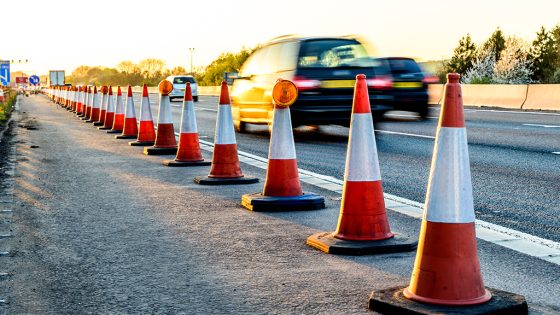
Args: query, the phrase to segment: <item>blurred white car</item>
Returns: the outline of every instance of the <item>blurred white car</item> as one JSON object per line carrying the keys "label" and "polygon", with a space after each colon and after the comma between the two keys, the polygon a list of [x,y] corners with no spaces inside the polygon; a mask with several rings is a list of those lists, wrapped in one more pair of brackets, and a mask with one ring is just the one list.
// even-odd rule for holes
{"label": "blurred white car", "polygon": [[173,75],[168,77],[165,79],[173,83],[173,89],[169,96],[171,101],[175,98],[179,98],[183,99],[186,85],[187,82],[190,82],[192,92],[193,100],[194,102],[198,102],[198,87],[196,81],[193,76],[189,75]]}

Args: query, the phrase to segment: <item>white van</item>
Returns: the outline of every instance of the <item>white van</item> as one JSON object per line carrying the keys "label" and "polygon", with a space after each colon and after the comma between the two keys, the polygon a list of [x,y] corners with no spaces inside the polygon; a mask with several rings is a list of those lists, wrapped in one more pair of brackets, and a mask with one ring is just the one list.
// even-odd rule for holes
{"label": "white van", "polygon": [[190,82],[192,92],[193,100],[194,102],[198,102],[198,90],[196,81],[193,76],[189,75],[173,75],[168,77],[165,79],[173,83],[173,89],[169,96],[171,102],[175,98],[179,98],[183,99],[186,85],[187,82]]}

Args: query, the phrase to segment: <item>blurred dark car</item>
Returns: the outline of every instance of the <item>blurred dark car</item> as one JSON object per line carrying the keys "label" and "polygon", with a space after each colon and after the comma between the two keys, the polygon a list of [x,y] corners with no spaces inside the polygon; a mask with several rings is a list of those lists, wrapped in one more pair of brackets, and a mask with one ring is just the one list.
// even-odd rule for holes
{"label": "blurred dark car", "polygon": [[416,61],[412,58],[400,57],[384,57],[373,59],[381,64],[378,66],[388,70],[392,78],[392,88],[385,92],[392,96],[393,101],[391,105],[396,110],[416,112],[422,120],[428,116],[429,111],[428,98],[428,84],[433,83],[437,83],[437,78],[424,73]]}
{"label": "blurred dark car", "polygon": [[271,124],[273,111],[271,92],[273,85],[278,78],[292,80],[299,89],[299,97],[291,107],[292,124],[294,128],[300,125],[324,125],[329,124],[349,126],[352,107],[355,78],[357,74],[366,74],[373,118],[382,117],[385,112],[391,109],[392,95],[385,93],[392,85],[391,79],[388,73],[377,73],[376,61],[370,58],[364,46],[357,39],[344,37],[339,38],[321,37],[305,37],[284,36],[275,39],[263,45],[252,54],[243,65],[231,88],[232,110],[235,129],[239,132],[244,132],[247,124]]}

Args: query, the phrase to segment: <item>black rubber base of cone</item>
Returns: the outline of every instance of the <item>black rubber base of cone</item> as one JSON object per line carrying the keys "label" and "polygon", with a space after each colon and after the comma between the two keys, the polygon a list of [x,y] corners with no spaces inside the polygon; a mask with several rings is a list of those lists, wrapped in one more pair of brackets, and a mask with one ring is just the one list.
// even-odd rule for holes
{"label": "black rubber base of cone", "polygon": [[103,126],[104,124],[104,122],[101,122],[97,121],[96,123],[95,121],[93,125],[96,126]]}
{"label": "black rubber base of cone", "polygon": [[122,135],[117,135],[116,134],[115,139],[135,139],[138,137],[134,135],[124,135],[120,134]]}
{"label": "black rubber base of cone", "polygon": [[414,314],[468,314],[505,315],[528,314],[528,306],[524,297],[520,295],[495,289],[487,288],[492,293],[492,299],[486,303],[468,306],[446,306],[426,304],[413,301],[406,298],[403,294],[404,287],[398,287],[383,290],[375,291],[370,295],[368,304],[369,309],[383,314],[401,314],[405,315]]}
{"label": "black rubber base of cone", "polygon": [[383,240],[369,241],[352,241],[339,239],[334,237],[331,232],[321,232],[308,237],[307,241],[307,245],[311,246],[328,254],[353,255],[367,255],[411,251],[415,250],[417,246],[417,239],[411,239],[405,236],[395,233],[395,236],[391,238]]}
{"label": "black rubber base of cone", "polygon": [[122,130],[116,130],[110,129],[112,130],[107,130],[106,133],[111,134],[122,133]]}
{"label": "black rubber base of cone", "polygon": [[316,210],[325,208],[324,197],[311,193],[305,193],[301,196],[285,197],[264,196],[260,193],[254,193],[252,194],[248,194],[242,195],[242,206],[252,211],[274,212],[283,211],[295,211]]}
{"label": "black rubber base of cone", "polygon": [[99,127],[96,129],[101,130],[109,130],[112,128],[108,127]]}
{"label": "black rubber base of cone", "polygon": [[216,178],[205,176],[198,176],[194,178],[194,182],[201,185],[229,185],[246,184],[250,184],[257,183],[260,179],[253,177],[249,177],[245,176],[236,178]]}
{"label": "black rubber base of cone", "polygon": [[176,155],[177,151],[177,147],[171,148],[151,147],[145,147],[143,153],[146,155]]}
{"label": "black rubber base of cone", "polygon": [[83,117],[83,121],[86,123],[94,123],[94,121],[90,119],[84,118]]}
{"label": "black rubber base of cone", "polygon": [[153,146],[155,142],[149,142],[137,141],[134,141],[127,143],[131,146]]}
{"label": "black rubber base of cone", "polygon": [[206,166],[211,165],[211,161],[198,161],[188,162],[172,160],[164,160],[162,163],[163,165],[173,167],[182,167],[201,166]]}

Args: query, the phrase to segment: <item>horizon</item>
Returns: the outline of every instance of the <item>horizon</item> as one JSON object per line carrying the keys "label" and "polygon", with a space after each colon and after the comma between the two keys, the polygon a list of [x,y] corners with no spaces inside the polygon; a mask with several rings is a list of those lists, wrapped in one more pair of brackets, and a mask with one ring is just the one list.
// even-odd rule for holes
{"label": "horizon", "polygon": [[[189,72],[191,56],[189,48],[194,48],[192,68],[205,67],[222,53],[230,52],[235,53],[244,48],[250,49],[277,36],[288,34],[341,36],[353,33],[364,39],[373,55],[400,56],[412,57],[420,61],[436,61],[450,58],[461,37],[469,33],[476,44],[483,42],[499,27],[506,36],[517,36],[531,43],[542,25],[549,30],[560,22],[556,13],[560,7],[560,3],[552,0],[537,0],[528,5],[520,1],[499,0],[488,3],[482,0],[471,1],[467,6],[453,5],[443,1],[429,0],[421,2],[405,0],[378,3],[362,0],[351,1],[342,6],[336,1],[305,1],[285,0],[277,7],[275,16],[269,11],[270,3],[249,0],[234,2],[216,1],[211,4],[170,1],[168,6],[147,8],[145,3],[116,3],[102,0],[91,6],[77,9],[75,3],[67,0],[45,2],[30,1],[33,11],[17,12],[15,1],[2,5],[6,8],[5,25],[13,26],[4,36],[5,47],[0,50],[0,60],[30,60],[27,64],[11,64],[11,72],[23,71],[28,74],[45,75],[50,70],[65,70],[69,76],[75,68],[82,65],[114,68],[119,62],[129,60],[135,63],[147,58],[156,58],[166,61],[166,69],[181,66]],[[52,36],[49,29],[64,30],[65,37]],[[461,15],[454,18],[450,13],[460,11]],[[60,12],[60,17],[56,18],[50,13]]]}

